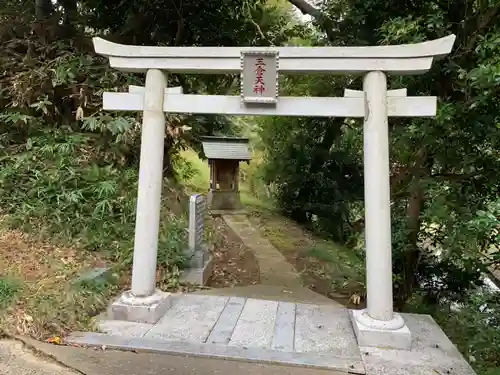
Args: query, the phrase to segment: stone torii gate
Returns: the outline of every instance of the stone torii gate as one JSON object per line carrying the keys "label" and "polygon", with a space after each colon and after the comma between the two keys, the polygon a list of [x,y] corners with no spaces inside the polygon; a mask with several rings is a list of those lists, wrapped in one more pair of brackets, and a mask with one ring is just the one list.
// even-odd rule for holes
{"label": "stone torii gate", "polygon": [[[364,118],[365,243],[366,248],[367,310],[352,310],[352,321],[360,346],[379,346],[407,349],[411,346],[411,334],[402,317],[393,310],[389,161],[389,140],[388,117],[431,117],[436,115],[437,97],[414,97],[406,95],[406,89],[387,90],[387,75],[414,75],[424,73],[430,69],[433,61],[450,53],[455,39],[454,34],[440,39],[412,45],[360,47],[269,47],[265,48],[241,47],[156,47],[120,45],[96,37],[93,41],[96,52],[109,58],[110,66],[125,71],[146,73],[145,88],[131,87],[128,93],[104,92],[103,104],[104,110],[143,111],[143,122],[132,279],[131,289],[112,305],[111,312],[132,321],[156,322],[170,305],[168,294],[155,289],[156,263],[159,226],[165,117],[164,113],[333,117],[351,117]],[[278,73],[325,74],[352,74],[363,75],[363,91],[346,90],[343,97],[278,97]],[[241,73],[241,96],[203,95],[184,95],[180,88],[167,88],[167,73]]]}

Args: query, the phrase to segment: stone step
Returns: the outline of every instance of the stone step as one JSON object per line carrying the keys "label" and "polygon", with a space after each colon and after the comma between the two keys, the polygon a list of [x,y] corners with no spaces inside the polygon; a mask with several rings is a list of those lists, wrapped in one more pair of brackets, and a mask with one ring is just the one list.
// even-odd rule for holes
{"label": "stone step", "polygon": [[140,352],[145,352],[161,354],[179,355],[189,357],[195,357],[231,360],[269,364],[278,364],[282,366],[289,366],[331,370],[330,375],[351,374],[366,374],[361,358],[350,361],[325,352],[321,353],[295,353],[262,349],[213,344],[173,341],[156,340],[144,338],[137,338],[89,332],[74,332],[64,341],[69,344],[84,347],[90,347]]}

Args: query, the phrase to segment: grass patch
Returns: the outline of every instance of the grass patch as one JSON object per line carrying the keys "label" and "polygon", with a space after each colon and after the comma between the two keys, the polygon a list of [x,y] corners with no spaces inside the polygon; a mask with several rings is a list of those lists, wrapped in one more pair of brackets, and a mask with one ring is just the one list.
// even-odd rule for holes
{"label": "grass patch", "polygon": [[271,211],[276,209],[275,208],[272,201],[270,200],[261,199],[253,195],[243,186],[240,192],[240,196],[242,204],[246,206],[252,210],[256,209],[267,210]]}
{"label": "grass patch", "polygon": [[327,263],[334,273],[341,274],[345,278],[358,280],[360,275],[364,276],[364,264],[363,260],[355,251],[348,249],[343,246],[330,241],[322,240],[318,240],[309,251],[307,255],[318,260],[319,261]]}
{"label": "grass patch", "polygon": [[364,293],[364,262],[361,256],[355,251],[330,241],[319,238],[308,232],[295,223],[273,212],[256,210],[252,213],[251,220],[260,229],[262,234],[293,264],[301,274],[303,281],[312,289],[350,307],[351,296],[356,295],[362,297]]}
{"label": "grass patch", "polygon": [[331,247],[323,246],[325,245],[321,246],[315,245],[309,252],[309,256],[315,257],[317,260],[333,263],[339,260],[337,256],[339,254],[335,251],[332,251]]}
{"label": "grass patch", "polygon": [[0,311],[11,305],[15,300],[21,288],[21,286],[18,280],[16,280],[5,278],[0,278]]}

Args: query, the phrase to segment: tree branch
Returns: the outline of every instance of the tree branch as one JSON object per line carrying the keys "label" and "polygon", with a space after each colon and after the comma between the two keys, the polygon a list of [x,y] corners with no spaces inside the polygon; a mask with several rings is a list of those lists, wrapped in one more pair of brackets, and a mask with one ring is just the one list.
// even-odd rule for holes
{"label": "tree branch", "polygon": [[309,15],[314,18],[326,34],[329,41],[334,41],[334,37],[333,33],[332,22],[321,10],[312,5],[306,0],[288,0],[291,4],[295,6],[301,13],[305,15]]}
{"label": "tree branch", "polygon": [[483,14],[478,21],[478,25],[474,31],[470,33],[471,36],[468,40],[466,44],[463,49],[457,49],[452,58],[461,57],[468,54],[473,52],[477,41],[480,36],[489,28],[493,25],[493,21],[495,21],[500,13],[500,5],[496,5],[498,6],[493,7]]}
{"label": "tree branch", "polygon": [[301,13],[305,15],[309,15],[315,18],[322,18],[323,16],[322,12],[321,11],[310,4],[305,0],[288,0],[291,4],[295,6]]}
{"label": "tree branch", "polygon": [[253,19],[249,18],[249,20],[248,20],[256,29],[262,39],[266,41],[271,45],[272,45],[271,41],[266,37],[259,25]]}

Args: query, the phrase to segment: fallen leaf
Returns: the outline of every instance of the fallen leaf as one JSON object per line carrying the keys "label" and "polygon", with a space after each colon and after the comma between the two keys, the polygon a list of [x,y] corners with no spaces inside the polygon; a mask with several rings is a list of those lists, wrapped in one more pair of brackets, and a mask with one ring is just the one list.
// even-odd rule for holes
{"label": "fallen leaf", "polygon": [[33,321],[33,317],[29,315],[24,315],[24,321],[28,322],[32,322]]}
{"label": "fallen leaf", "polygon": [[361,301],[361,297],[357,294],[355,293],[350,297],[349,301],[356,305],[359,305]]}
{"label": "fallen leaf", "polygon": [[53,336],[55,337],[52,337],[46,340],[48,341],[46,342],[57,345],[61,345],[62,341],[61,337],[57,336]]}

